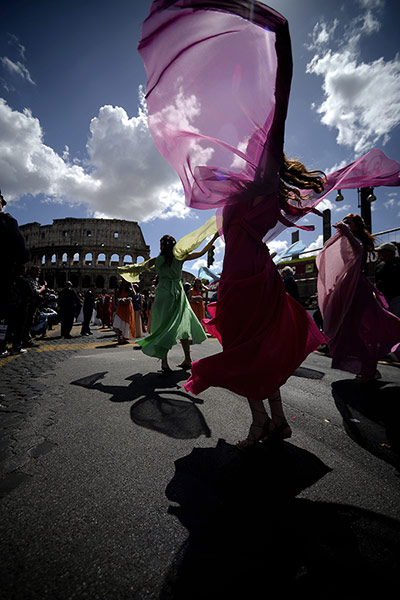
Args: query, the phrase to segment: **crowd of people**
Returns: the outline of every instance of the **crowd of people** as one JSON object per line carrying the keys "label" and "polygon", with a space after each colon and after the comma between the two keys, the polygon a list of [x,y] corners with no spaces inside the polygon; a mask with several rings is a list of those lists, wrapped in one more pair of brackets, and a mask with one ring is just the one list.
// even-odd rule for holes
{"label": "crowd of people", "polygon": [[[13,354],[24,354],[31,348],[38,347],[37,340],[43,340],[59,323],[61,339],[72,339],[73,325],[80,325],[79,336],[92,336],[91,326],[95,325],[115,332],[118,344],[125,344],[151,333],[152,309],[159,277],[155,277],[150,289],[140,292],[139,285],[120,280],[115,290],[102,289],[99,294],[93,285],[85,291],[76,291],[69,280],[60,292],[50,287],[41,278],[41,269],[36,266],[25,267],[24,262],[17,262],[3,280],[9,283],[2,294],[0,341],[0,355],[4,357]],[[200,321],[205,317],[204,291],[208,289],[200,280],[195,279],[193,285],[189,284],[187,294],[191,304]],[[30,255],[26,248],[22,259],[28,262]],[[12,217],[7,213],[1,212],[2,218],[8,218],[12,223]],[[19,242],[24,246],[23,238]]]}

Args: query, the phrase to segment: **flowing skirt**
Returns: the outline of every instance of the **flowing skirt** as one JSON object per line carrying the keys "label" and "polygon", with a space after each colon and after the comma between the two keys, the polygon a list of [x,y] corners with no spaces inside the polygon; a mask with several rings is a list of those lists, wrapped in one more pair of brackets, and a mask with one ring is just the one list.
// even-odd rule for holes
{"label": "flowing skirt", "polygon": [[[272,395],[288,379],[307,356],[321,344],[327,342],[327,337],[319,331],[314,321],[299,303],[286,293],[282,280],[269,255],[263,269],[251,277],[240,280],[221,280],[219,288],[219,299],[215,307],[209,305],[208,309],[211,315],[215,312],[215,317],[209,321],[205,320],[205,324],[208,331],[219,338],[223,346],[223,352],[192,363],[192,376],[185,385],[186,390],[196,395],[211,386],[223,387],[243,396],[262,400]],[[246,321],[238,325],[237,308],[246,297],[252,299],[252,310],[247,312]]]}
{"label": "flowing skirt", "polygon": [[203,328],[191,308],[188,301],[181,282],[177,281],[160,280],[158,285],[154,302],[152,306],[151,335],[137,342],[145,354],[161,359],[165,358],[171,347],[176,344],[178,340],[190,338],[194,344],[203,342],[206,338]]}

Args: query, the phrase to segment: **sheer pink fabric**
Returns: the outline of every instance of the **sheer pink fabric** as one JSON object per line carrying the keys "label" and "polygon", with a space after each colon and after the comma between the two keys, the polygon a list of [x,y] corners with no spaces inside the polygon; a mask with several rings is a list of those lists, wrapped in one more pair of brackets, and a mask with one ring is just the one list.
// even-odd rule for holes
{"label": "sheer pink fabric", "polygon": [[[284,128],[290,90],[292,67],[290,39],[286,19],[262,3],[244,0],[156,0],[152,5],[150,15],[143,25],[139,50],[144,62],[148,79],[146,93],[150,131],[160,152],[176,170],[182,182],[187,204],[197,209],[217,209],[226,243],[224,263],[214,316],[209,325],[222,342],[223,352],[192,364],[192,376],[184,387],[196,394],[212,385],[225,387],[239,394],[258,399],[266,398],[282,385],[310,352],[327,339],[300,305],[286,294],[280,277],[263,241],[272,239],[282,229],[298,220],[305,212],[289,208],[285,215],[279,207],[277,192],[283,153]],[[329,176],[326,192],[306,199],[306,210],[310,210],[335,187],[357,187],[361,185],[379,185],[371,174],[386,182],[380,185],[399,185],[399,166],[377,150],[351,165]],[[237,321],[238,310],[250,298],[245,320]]]}
{"label": "sheer pink fabric", "polygon": [[366,258],[366,252],[362,244],[351,232],[347,225],[339,223],[337,232],[327,242],[316,260],[319,273],[318,278],[318,299],[323,321],[323,328],[330,339],[329,346],[332,359],[332,367],[362,375],[374,374],[378,360],[396,348],[400,340],[400,319],[386,310],[387,306],[386,300],[361,271]]}

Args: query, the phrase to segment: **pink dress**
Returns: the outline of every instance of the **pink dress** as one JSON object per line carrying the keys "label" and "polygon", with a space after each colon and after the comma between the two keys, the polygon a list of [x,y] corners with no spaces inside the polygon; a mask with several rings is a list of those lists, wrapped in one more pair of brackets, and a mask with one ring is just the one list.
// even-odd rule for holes
{"label": "pink dress", "polygon": [[[219,335],[224,350],[220,353],[192,363],[192,376],[185,385],[186,390],[196,394],[211,386],[224,387],[238,394],[257,399],[263,399],[273,394],[317,346],[327,340],[301,305],[286,293],[282,279],[262,240],[266,227],[275,225],[279,213],[275,195],[271,195],[267,201],[252,207],[254,198],[250,196],[247,200],[224,209],[224,232],[226,244],[223,272],[220,281],[215,316],[211,323]],[[252,306],[245,319],[237,320],[237,308],[245,298],[252,298]]]}
{"label": "pink dress", "polygon": [[[154,0],[149,16],[143,24],[139,48],[147,73],[146,97],[149,129],[160,152],[178,173],[184,189],[186,204],[197,209],[215,209],[226,244],[224,263],[214,317],[208,327],[222,341],[223,351],[193,364],[191,377],[185,385],[187,390],[197,394],[211,385],[224,387],[246,397],[264,399],[282,385],[309,353],[326,339],[300,305],[285,293],[284,285],[264,245],[286,227],[292,225],[334,189],[384,185],[399,185],[400,164],[386,157],[380,150],[373,150],[353,163],[329,176],[323,194],[310,194],[304,198],[305,211],[291,205],[281,210],[278,200],[279,171],[283,160],[284,129],[290,90],[292,70],[291,47],[287,21],[284,17],[264,4],[251,0]],[[245,297],[254,299],[251,314],[239,325],[236,318],[238,307]],[[255,201],[261,194],[264,200],[256,206]]]}
{"label": "pink dress", "polygon": [[369,376],[375,372],[377,361],[397,346],[400,341],[400,319],[386,310],[387,304],[384,297],[362,272],[367,253],[362,244],[352,233],[346,224],[339,223],[337,232],[330,238],[317,258],[318,276],[318,299],[323,321],[323,329],[330,338],[329,347],[332,358],[332,367],[357,374]]}

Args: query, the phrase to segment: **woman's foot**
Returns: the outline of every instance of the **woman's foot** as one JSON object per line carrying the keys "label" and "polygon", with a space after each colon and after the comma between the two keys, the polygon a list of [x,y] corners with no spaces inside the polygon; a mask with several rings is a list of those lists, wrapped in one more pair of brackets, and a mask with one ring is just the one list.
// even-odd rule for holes
{"label": "woman's foot", "polygon": [[272,419],[265,434],[261,440],[263,444],[269,444],[281,441],[288,439],[292,436],[292,432],[291,428],[286,419]]}
{"label": "woman's foot", "polygon": [[161,371],[163,375],[167,375],[173,372],[171,368],[169,366],[167,360],[162,360],[161,363]]}
{"label": "woman's foot", "polygon": [[185,370],[191,369],[192,364],[190,363],[192,362],[188,361],[185,360],[180,364],[177,366]]}
{"label": "woman's foot", "polygon": [[237,446],[240,450],[244,450],[253,447],[262,440],[269,428],[271,423],[271,419],[266,415],[266,418],[263,423],[253,423],[251,424],[247,438],[238,442]]}
{"label": "woman's foot", "polygon": [[382,378],[381,374],[377,369],[373,374],[369,375],[356,375],[355,380],[356,382],[361,383],[377,380]]}
{"label": "woman's foot", "polygon": [[241,450],[246,450],[253,447],[260,441],[263,436],[264,430],[264,425],[259,425],[251,424],[248,435],[246,439],[237,442],[237,448]]}

